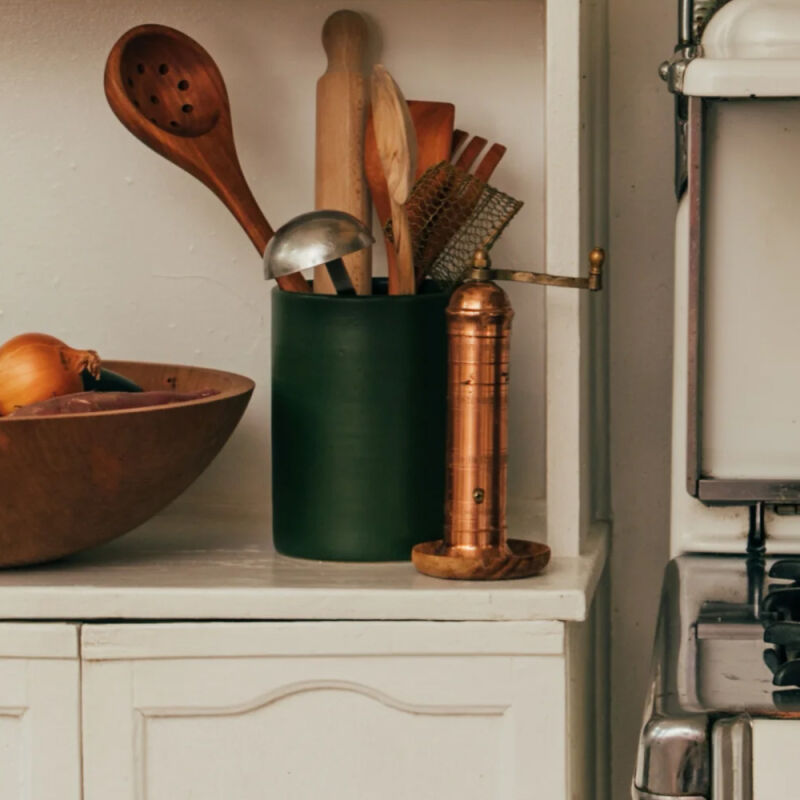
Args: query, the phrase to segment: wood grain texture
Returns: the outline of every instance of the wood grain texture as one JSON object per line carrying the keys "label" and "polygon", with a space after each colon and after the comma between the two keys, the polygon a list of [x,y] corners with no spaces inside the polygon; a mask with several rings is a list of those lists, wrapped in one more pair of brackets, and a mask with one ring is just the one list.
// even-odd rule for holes
{"label": "wood grain texture", "polygon": [[[409,100],[407,103],[417,141],[417,165],[415,173],[415,181],[429,168],[440,162],[450,158],[453,146],[453,129],[455,114],[455,105],[445,102]],[[370,113],[367,120],[364,151],[365,172],[369,184],[372,200],[382,227],[391,217],[391,207],[388,190],[375,139],[374,122]]]}
{"label": "wood grain texture", "polygon": [[[477,162],[488,141],[482,137],[470,137],[467,132],[454,128],[455,106],[449,103],[411,100],[407,104],[417,138],[417,167],[415,175],[415,182],[430,168],[444,161],[450,161],[466,170],[473,168],[473,174],[484,183],[488,181],[508,149],[503,145],[495,142]],[[391,217],[391,202],[376,143],[373,118],[371,114],[367,118],[364,148],[365,171],[372,199],[382,228]],[[396,252],[392,243],[384,237],[385,241],[389,275],[396,274]],[[417,285],[425,276],[417,267]]]}
{"label": "wood grain texture", "polygon": [[468,132],[464,131],[460,129],[455,129],[453,132],[451,153],[455,154],[464,143],[469,136]]}
{"label": "wood grain texture", "polygon": [[442,540],[418,544],[412,551],[412,560],[417,570],[432,577],[462,580],[499,580],[523,578],[539,574],[549,563],[551,552],[547,545],[529,541],[508,539],[505,547],[489,548],[477,552],[466,549],[448,548]]}
{"label": "wood grain texture", "polygon": [[[323,26],[322,41],[328,60],[327,71],[318,79],[316,92],[315,208],[340,210],[351,214],[371,228],[371,213],[368,188],[364,172],[364,133],[368,102],[368,85],[364,74],[368,40],[368,28],[362,16],[354,11],[340,10],[331,15]],[[357,294],[369,294],[371,290],[371,247],[344,257],[344,264]],[[314,292],[334,295],[335,289],[326,268],[322,266],[314,270]]]}
{"label": "wood grain texture", "polygon": [[[230,110],[227,92],[220,72],[210,55],[194,40],[177,30],[162,25],[140,25],[129,30],[113,46],[107,59],[104,76],[105,93],[110,106],[123,125],[142,142],[201,181],[219,197],[241,225],[261,256],[273,231],[254,198],[241,170],[234,143]],[[310,291],[310,287],[301,274],[278,278],[280,288],[293,291]]]}
{"label": "wood grain texture", "polygon": [[13,566],[53,560],[117,537],[147,520],[186,489],[214,458],[236,426],[247,405],[255,384],[250,379],[231,373],[194,367],[130,362],[105,362],[106,366],[133,380],[147,390],[195,391],[205,388],[219,389],[218,395],[165,406],[74,415],[0,418],[0,522],[0,566]]}
{"label": "wood grain texture", "polygon": [[473,174],[480,180],[487,183],[491,176],[508,149],[503,144],[495,143],[490,148],[485,154],[475,169]]}
{"label": "wood grain texture", "polygon": [[461,153],[455,161],[456,166],[468,172],[471,167],[488,142],[485,138],[477,136],[473,136],[466,145]]}
{"label": "wood grain texture", "polygon": [[395,268],[389,271],[389,294],[415,294],[416,282],[413,258],[413,249],[405,206],[414,183],[417,165],[417,142],[413,124],[405,98],[390,74],[383,65],[377,65],[373,68],[371,84],[372,114],[377,148],[389,193],[396,259]]}
{"label": "wood grain texture", "polygon": [[[451,103],[412,100],[407,102],[417,140],[417,159],[415,181],[429,168],[450,157],[452,147],[455,106]],[[372,198],[382,229],[391,216],[391,205],[382,166],[375,141],[374,124],[370,113],[367,121],[364,152],[365,171]],[[388,273],[396,274],[396,254],[393,244],[384,235]]]}

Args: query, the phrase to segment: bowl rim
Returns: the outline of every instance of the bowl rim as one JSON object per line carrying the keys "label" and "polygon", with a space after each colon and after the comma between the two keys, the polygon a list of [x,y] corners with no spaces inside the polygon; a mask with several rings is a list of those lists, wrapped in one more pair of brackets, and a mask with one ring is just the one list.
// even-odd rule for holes
{"label": "bowl rim", "polygon": [[236,385],[208,396],[194,399],[137,408],[114,409],[77,413],[47,414],[17,417],[9,416],[0,416],[0,424],[9,423],[29,423],[42,420],[68,420],[82,418],[103,417],[183,409],[190,406],[209,404],[252,393],[256,383],[249,377],[233,372],[189,364],[112,359],[102,359],[102,366],[124,374],[125,365],[133,365],[167,370],[171,369],[192,370],[213,375],[223,376],[228,379],[233,378]]}

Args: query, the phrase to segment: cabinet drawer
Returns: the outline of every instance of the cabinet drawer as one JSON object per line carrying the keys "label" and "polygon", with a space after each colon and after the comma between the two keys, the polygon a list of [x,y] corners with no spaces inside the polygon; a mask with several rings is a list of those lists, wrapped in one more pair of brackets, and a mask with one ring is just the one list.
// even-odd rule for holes
{"label": "cabinet drawer", "polygon": [[293,800],[368,797],[404,799],[560,797],[564,795],[565,701],[564,637],[562,623],[295,622],[84,626],[83,632],[84,754],[86,800],[144,798],[151,800],[286,797]]}
{"label": "cabinet drawer", "polygon": [[0,623],[0,799],[5,800],[77,800],[81,797],[80,776],[80,711],[80,672],[78,658],[78,634],[76,626],[63,624],[26,624]]}

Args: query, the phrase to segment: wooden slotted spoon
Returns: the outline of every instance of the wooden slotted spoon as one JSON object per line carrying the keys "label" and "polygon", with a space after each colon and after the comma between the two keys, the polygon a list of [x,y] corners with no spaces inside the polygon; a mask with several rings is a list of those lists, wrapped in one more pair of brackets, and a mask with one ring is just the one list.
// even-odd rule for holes
{"label": "wooden slotted spoon", "polygon": [[[242,226],[261,256],[273,231],[254,198],[242,173],[234,143],[228,96],[220,71],[210,55],[195,41],[180,31],[162,25],[148,24],[132,28],[114,44],[107,59],[104,78],[106,97],[114,113],[126,128],[141,141],[200,180],[218,196]],[[293,291],[311,291],[308,282],[298,273],[277,279],[281,289]]]}

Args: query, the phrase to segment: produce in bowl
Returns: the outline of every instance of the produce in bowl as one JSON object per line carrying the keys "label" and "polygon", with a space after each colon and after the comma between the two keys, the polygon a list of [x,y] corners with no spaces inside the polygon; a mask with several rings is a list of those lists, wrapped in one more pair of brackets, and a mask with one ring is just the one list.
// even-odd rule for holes
{"label": "produce in bowl", "polygon": [[255,386],[249,378],[227,372],[196,367],[136,362],[104,361],[103,367],[128,379],[147,392],[196,393],[211,390],[216,393],[164,405],[41,416],[0,416],[0,566],[25,565],[60,558],[112,539],[145,522],[183,492],[209,465],[237,426]]}

